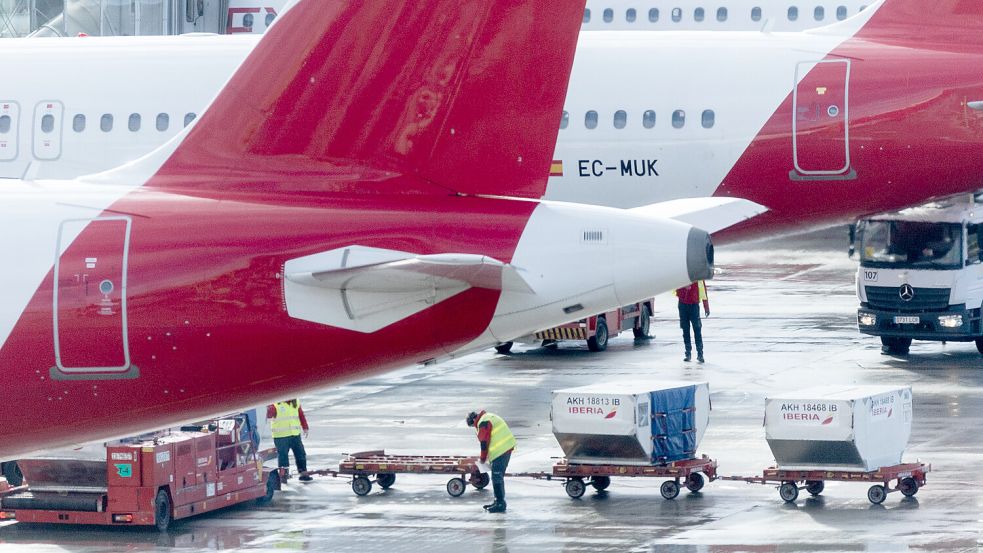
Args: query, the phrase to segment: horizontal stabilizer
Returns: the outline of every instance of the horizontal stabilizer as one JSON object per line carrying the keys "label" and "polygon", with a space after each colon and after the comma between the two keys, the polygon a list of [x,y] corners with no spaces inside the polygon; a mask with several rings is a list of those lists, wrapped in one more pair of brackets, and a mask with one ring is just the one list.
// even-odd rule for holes
{"label": "horizontal stabilizer", "polygon": [[767,211],[766,207],[748,200],[737,198],[707,197],[709,198],[687,198],[667,201],[635,208],[630,211],[648,216],[668,218],[692,225],[712,234],[758,215]]}
{"label": "horizontal stabilizer", "polygon": [[459,253],[424,255],[360,246],[351,246],[288,261],[285,265],[285,295],[289,315],[300,319],[363,332],[372,332],[401,320],[470,288],[480,288],[532,294],[532,289],[513,266],[486,256]]}

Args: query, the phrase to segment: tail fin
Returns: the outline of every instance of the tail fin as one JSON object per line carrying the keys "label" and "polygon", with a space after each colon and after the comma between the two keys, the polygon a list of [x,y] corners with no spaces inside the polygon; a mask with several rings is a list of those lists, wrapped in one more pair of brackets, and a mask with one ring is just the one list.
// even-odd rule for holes
{"label": "tail fin", "polygon": [[147,186],[216,192],[230,190],[259,191],[288,188],[325,192],[394,192],[487,194],[539,198],[545,190],[584,5],[584,0],[300,0],[274,25],[200,119],[174,150]]}
{"label": "tail fin", "polygon": [[976,51],[983,50],[983,3],[979,0],[882,0],[881,4],[870,6],[877,10],[861,31],[857,34],[858,38],[870,39],[891,44],[905,45],[918,44],[932,44],[948,49],[968,49]]}

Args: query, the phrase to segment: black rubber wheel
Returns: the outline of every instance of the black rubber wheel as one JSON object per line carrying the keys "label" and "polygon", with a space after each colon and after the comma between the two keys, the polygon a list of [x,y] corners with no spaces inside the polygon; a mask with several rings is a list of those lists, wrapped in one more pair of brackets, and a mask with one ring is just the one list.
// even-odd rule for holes
{"label": "black rubber wheel", "polygon": [[609,338],[607,325],[604,317],[598,317],[596,324],[595,335],[587,340],[589,350],[595,352],[600,352],[606,350]]}
{"label": "black rubber wheel", "polygon": [[814,496],[819,496],[824,490],[824,481],[806,481],[806,489],[808,493]]}
{"label": "black rubber wheel", "polygon": [[779,488],[779,492],[780,496],[785,502],[790,503],[795,502],[799,494],[799,488],[795,482],[786,481],[781,484]]}
{"label": "black rubber wheel", "polygon": [[643,304],[641,307],[639,319],[639,324],[633,329],[633,333],[636,338],[649,338],[651,318],[651,311],[647,304]]}
{"label": "black rubber wheel", "polygon": [[172,503],[168,492],[162,489],[158,491],[154,503],[155,525],[159,532],[166,532],[170,526],[173,520]]}
{"label": "black rubber wheel", "polygon": [[912,497],[916,495],[919,489],[919,484],[913,477],[907,477],[900,480],[898,488],[899,490],[905,497]]}
{"label": "black rubber wheel", "polygon": [[11,486],[16,487],[23,484],[23,476],[16,461],[2,462],[2,472],[4,477]]}
{"label": "black rubber wheel", "polygon": [[459,497],[465,492],[466,488],[466,482],[463,478],[457,477],[449,480],[446,485],[447,493],[453,497]]}
{"label": "black rubber wheel", "polygon": [[396,475],[393,473],[381,473],[377,475],[376,480],[379,485],[382,489],[388,489],[395,483],[396,479]]}
{"label": "black rubber wheel", "polygon": [[910,338],[887,337],[881,337],[882,347],[883,352],[894,355],[908,355],[912,339]]}
{"label": "black rubber wheel", "polygon": [[661,484],[660,489],[660,493],[664,499],[671,500],[675,498],[679,495],[680,491],[680,485],[676,481],[672,480],[666,480]]}
{"label": "black rubber wheel", "polygon": [[885,500],[887,493],[885,486],[881,485],[873,485],[868,489],[867,496],[869,501],[873,504],[880,504]]}
{"label": "black rubber wheel", "polygon": [[982,355],[983,353],[983,338],[977,338],[975,341],[976,346],[978,350]]}
{"label": "black rubber wheel", "polygon": [[592,476],[590,484],[598,491],[603,491],[607,489],[610,485],[611,481],[610,477],[606,476]]}
{"label": "black rubber wheel", "polygon": [[580,478],[571,478],[565,484],[565,490],[569,497],[576,499],[580,498],[584,495],[586,488],[584,481]]}
{"label": "black rubber wheel", "polygon": [[276,491],[280,486],[280,476],[278,470],[272,470],[268,475],[266,483],[266,492],[264,496],[257,498],[257,503],[262,504],[268,504],[272,502]]}
{"label": "black rubber wheel", "polygon": [[685,483],[686,488],[691,492],[696,493],[703,489],[705,485],[705,480],[703,476],[699,473],[694,472],[689,475],[686,480]]}
{"label": "black rubber wheel", "polygon": [[489,485],[490,481],[490,475],[487,473],[476,473],[471,476],[470,480],[470,484],[476,489],[480,490],[485,488]]}
{"label": "black rubber wheel", "polygon": [[510,341],[511,342],[506,342],[495,346],[495,350],[500,354],[509,354],[514,343]]}
{"label": "black rubber wheel", "polygon": [[365,496],[371,491],[372,483],[366,476],[359,475],[354,477],[351,484],[354,493],[359,496]]}

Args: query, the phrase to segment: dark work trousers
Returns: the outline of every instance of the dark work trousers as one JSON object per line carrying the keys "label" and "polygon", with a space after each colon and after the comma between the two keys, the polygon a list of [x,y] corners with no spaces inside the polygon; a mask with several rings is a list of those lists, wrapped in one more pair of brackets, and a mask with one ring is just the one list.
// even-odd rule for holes
{"label": "dark work trousers", "polygon": [[686,355],[690,355],[692,350],[690,335],[690,326],[692,326],[698,356],[703,354],[702,325],[700,315],[700,304],[690,304],[678,303],[678,307],[680,326],[682,330]]}
{"label": "dark work trousers", "polygon": [[288,468],[289,464],[289,450],[293,451],[295,461],[298,471],[302,473],[307,471],[306,458],[306,453],[300,435],[286,437],[274,438],[274,443],[276,447],[278,455],[278,467],[283,468]]}
{"label": "dark work trousers", "polygon": [[495,499],[496,503],[500,503],[505,506],[505,493],[504,476],[511,457],[511,451],[510,451],[493,460],[490,465],[492,473],[491,477]]}

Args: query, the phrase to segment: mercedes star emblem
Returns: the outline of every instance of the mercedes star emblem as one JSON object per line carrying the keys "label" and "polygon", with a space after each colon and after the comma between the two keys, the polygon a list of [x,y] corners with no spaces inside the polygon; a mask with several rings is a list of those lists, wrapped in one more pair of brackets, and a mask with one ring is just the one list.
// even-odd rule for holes
{"label": "mercedes star emblem", "polygon": [[902,285],[899,289],[899,295],[902,300],[908,302],[913,299],[915,294],[912,286],[906,283]]}

